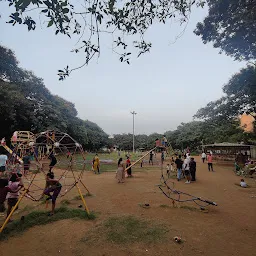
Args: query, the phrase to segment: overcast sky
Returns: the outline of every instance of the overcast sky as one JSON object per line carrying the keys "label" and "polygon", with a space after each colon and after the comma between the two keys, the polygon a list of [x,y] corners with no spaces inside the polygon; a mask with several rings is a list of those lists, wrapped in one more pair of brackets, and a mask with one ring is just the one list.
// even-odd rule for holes
{"label": "overcast sky", "polygon": [[50,91],[74,103],[78,111],[78,116],[83,119],[88,119],[95,122],[109,134],[132,132],[132,116],[129,111],[135,110],[137,114],[135,120],[136,134],[157,132],[162,133],[168,130],[173,130],[182,122],[189,122],[198,109],[204,106],[210,101],[218,99],[222,94],[222,87],[235,72],[246,64],[237,62],[226,56],[218,54],[219,50],[213,48],[211,44],[204,45],[200,39],[193,32],[197,22],[202,20],[207,14],[207,10],[195,9],[192,14],[189,23],[183,36],[173,43],[182,30],[178,24],[153,26],[145,37],[152,42],[153,46],[150,53],[133,59],[131,65],[119,63],[118,56],[111,51],[111,38],[104,37],[101,42],[103,51],[99,59],[94,61],[89,66],[74,72],[66,81],[58,82],[57,71],[68,64],[72,66],[77,66],[83,63],[84,57],[83,53],[75,54],[70,52],[75,42],[63,36],[55,36],[53,30],[38,26],[36,31],[28,32],[25,26],[17,25],[13,27],[5,22],[8,18],[7,3],[0,1],[0,44],[10,48],[15,52],[21,67],[31,70],[38,76],[43,78],[46,86]]}

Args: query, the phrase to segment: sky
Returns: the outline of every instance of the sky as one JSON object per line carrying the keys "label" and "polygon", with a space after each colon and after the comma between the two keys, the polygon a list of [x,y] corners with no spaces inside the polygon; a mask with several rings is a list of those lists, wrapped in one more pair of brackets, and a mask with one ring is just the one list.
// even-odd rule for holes
{"label": "sky", "polygon": [[182,122],[188,122],[193,120],[193,116],[199,108],[204,107],[208,102],[218,99],[223,95],[222,88],[231,76],[245,66],[245,63],[232,61],[234,59],[219,53],[219,49],[214,49],[212,44],[203,44],[200,38],[193,33],[197,22],[202,21],[207,14],[207,9],[194,9],[191,15],[190,20],[183,35],[175,41],[176,37],[184,30],[176,23],[164,25],[155,25],[146,33],[146,40],[152,41],[152,48],[149,54],[143,55],[139,58],[133,57],[130,65],[121,63],[116,54],[111,51],[112,38],[104,36],[101,40],[102,48],[100,58],[94,60],[87,66],[72,73],[70,77],[63,81],[58,81],[57,70],[67,66],[76,67],[83,63],[85,56],[81,53],[76,54],[71,52],[77,39],[70,39],[61,35],[56,37],[52,28],[47,29],[44,23],[38,26],[35,31],[29,32],[25,26],[6,24],[10,10],[6,1],[0,1],[0,44],[12,49],[15,53],[21,67],[32,71],[39,77],[43,78],[46,86],[52,93],[58,95],[75,104],[79,117],[96,123],[106,132],[110,135],[120,133],[132,133],[132,111],[138,112],[135,118],[135,134],[149,134],[155,132],[163,133],[169,130],[174,130]]}

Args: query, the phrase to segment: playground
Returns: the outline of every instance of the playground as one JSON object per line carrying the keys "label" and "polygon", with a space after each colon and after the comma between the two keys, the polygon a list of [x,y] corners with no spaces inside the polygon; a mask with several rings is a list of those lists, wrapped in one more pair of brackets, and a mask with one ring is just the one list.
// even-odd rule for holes
{"label": "playground", "polygon": [[[79,218],[64,219],[41,225],[36,225],[19,234],[9,234],[7,239],[0,242],[1,255],[94,255],[215,255],[218,247],[218,255],[250,255],[254,250],[254,240],[256,227],[255,220],[255,212],[256,184],[254,179],[246,178],[247,183],[251,186],[245,189],[234,185],[240,178],[234,174],[232,166],[215,165],[215,172],[208,172],[206,164],[201,163],[200,157],[196,157],[197,165],[197,182],[189,184],[185,184],[183,179],[179,182],[171,178],[169,182],[175,182],[175,189],[217,202],[219,206],[208,206],[206,211],[201,211],[199,206],[191,202],[181,203],[177,202],[173,205],[171,200],[162,193],[158,186],[160,182],[161,170],[159,165],[152,166],[146,165],[141,169],[139,163],[133,169],[133,178],[126,179],[124,184],[117,184],[115,177],[116,168],[96,175],[91,171],[86,171],[81,180],[88,188],[92,195],[85,197],[88,208],[97,216],[93,221]],[[44,203],[35,202],[26,198],[21,203],[18,210],[13,214],[13,220],[18,220],[25,215],[24,226],[27,214],[34,211],[46,211]],[[63,197],[57,199],[57,209],[65,204],[67,208],[76,210],[82,203],[78,195],[77,190],[73,189]],[[175,235],[182,239],[180,243],[174,241]],[[116,153],[111,156],[116,161]],[[4,222],[4,217],[1,217],[0,221]],[[100,155],[101,159],[105,155]],[[44,182],[42,178],[42,187]]]}

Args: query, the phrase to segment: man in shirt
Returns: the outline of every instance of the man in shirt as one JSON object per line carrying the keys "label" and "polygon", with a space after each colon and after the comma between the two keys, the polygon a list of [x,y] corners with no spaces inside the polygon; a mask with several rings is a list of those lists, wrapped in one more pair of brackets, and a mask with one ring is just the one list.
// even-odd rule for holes
{"label": "man in shirt", "polygon": [[210,171],[210,170],[214,171],[213,168],[213,161],[212,163],[213,159],[212,155],[210,152],[207,158],[208,164],[208,171]]}
{"label": "man in shirt", "polygon": [[0,157],[0,176],[3,175],[6,169],[6,166],[8,158],[7,155],[1,154]]}
{"label": "man in shirt", "polygon": [[190,165],[189,167],[190,161],[190,157],[187,156],[184,161],[184,165],[185,175],[187,179],[188,180],[184,183],[189,184],[190,182],[190,178],[191,180],[190,173]]}
{"label": "man in shirt", "polygon": [[179,181],[181,180],[182,172],[182,168],[183,162],[181,158],[181,156],[180,154],[178,158],[176,158],[175,162],[177,169],[177,180]]}
{"label": "man in shirt", "polygon": [[206,159],[206,155],[204,151],[201,156],[203,163],[204,163]]}

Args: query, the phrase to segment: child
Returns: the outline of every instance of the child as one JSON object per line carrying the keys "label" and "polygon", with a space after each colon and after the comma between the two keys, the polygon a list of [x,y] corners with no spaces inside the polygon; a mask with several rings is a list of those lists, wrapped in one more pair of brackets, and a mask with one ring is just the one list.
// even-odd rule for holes
{"label": "child", "polygon": [[244,188],[245,188],[247,187],[247,183],[243,180],[245,179],[241,179],[240,186]]}
{"label": "child", "polygon": [[166,167],[167,171],[167,176],[169,179],[170,175],[170,165],[168,163]]}
{"label": "child", "polygon": [[50,164],[49,165],[49,169],[50,167],[49,172],[50,173],[52,173],[52,168],[56,165],[57,161],[56,157],[54,155],[53,150],[52,150],[48,158],[51,160]]}
{"label": "child", "polygon": [[[8,217],[12,209],[12,207],[14,207],[18,201],[19,195],[19,191],[23,186],[23,184],[21,178],[21,176],[23,175],[14,173],[11,177],[9,181],[8,187],[10,190],[7,195],[6,197],[8,206],[7,213],[7,217]],[[10,219],[9,221],[11,221]]]}
{"label": "child", "polygon": [[[51,199],[52,201],[52,210],[50,214],[49,212],[49,216],[55,215],[54,214],[54,212],[56,204],[56,200],[61,190],[62,186],[58,180],[54,179],[54,177],[53,173],[49,172],[46,177],[46,184],[44,192],[44,194],[48,196],[47,200]],[[53,192],[52,195],[49,193]]]}

